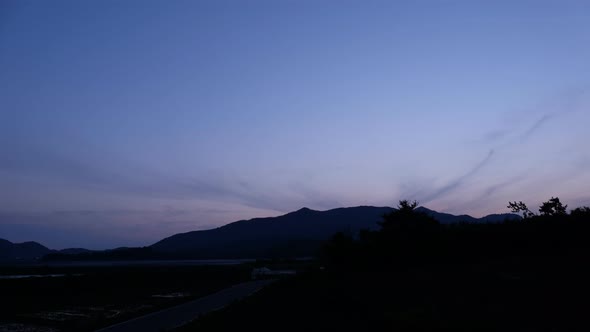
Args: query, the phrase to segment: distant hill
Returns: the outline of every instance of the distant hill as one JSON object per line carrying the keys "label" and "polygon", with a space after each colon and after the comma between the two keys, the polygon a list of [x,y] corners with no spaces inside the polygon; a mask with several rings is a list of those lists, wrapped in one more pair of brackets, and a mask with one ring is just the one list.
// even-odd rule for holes
{"label": "distant hill", "polygon": [[505,214],[492,214],[485,216],[481,218],[475,218],[471,216],[467,215],[453,215],[451,214],[438,212],[424,207],[418,207],[416,211],[425,213],[431,216],[438,221],[443,224],[447,224],[463,222],[478,223],[486,222],[491,223],[502,222],[506,220],[519,220],[522,218],[518,215],[509,213]]}
{"label": "distant hill", "polygon": [[165,253],[175,253],[197,257],[216,258],[244,258],[278,256],[302,256],[313,255],[321,243],[339,231],[355,233],[362,228],[377,228],[377,222],[381,220],[381,216],[392,209],[387,207],[356,207],[352,208],[342,208],[325,211],[317,211],[305,208],[281,216],[238,221],[215,229],[177,234],[159,241],[150,247],[156,252]]}
{"label": "distant hill", "polygon": [[52,250],[36,242],[31,241],[20,243],[13,243],[4,239],[0,239],[0,262],[6,263],[9,262],[28,262],[38,260],[48,255],[54,254],[67,256],[85,254],[89,254],[96,251],[94,251],[82,248],[70,248],[59,250]]}
{"label": "distant hill", "polygon": [[136,248],[130,247],[121,247],[121,248],[102,250],[91,250],[75,248],[71,249],[66,249],[58,251],[53,251],[43,257],[43,261],[110,261],[133,260],[150,260],[157,259],[178,258],[171,255],[164,255],[156,253],[149,247]]}
{"label": "distant hill", "polygon": [[51,252],[50,249],[36,242],[28,241],[30,242],[17,243],[13,243],[7,240],[0,239],[0,261],[28,261],[38,259]]}
{"label": "distant hill", "polygon": [[57,251],[53,251],[62,254],[69,255],[88,254],[96,251],[92,250],[91,250],[83,248],[67,248]]}
{"label": "distant hill", "polygon": [[[392,211],[390,207],[359,206],[321,211],[304,208],[281,216],[237,221],[218,228],[177,234],[166,238],[150,246],[141,248],[131,248],[123,247],[110,250],[94,251],[81,248],[74,248],[59,250],[51,250],[35,242],[16,244],[0,239],[0,261],[32,260],[45,256],[45,260],[122,260],[145,259],[179,259],[184,258],[199,259],[244,258],[300,257],[315,255],[322,244],[334,234],[340,231],[355,235],[362,229],[377,229],[383,215]],[[419,207],[418,211],[428,214],[443,224],[466,222],[478,223],[483,222],[499,222],[509,219],[521,219],[517,214],[492,214],[479,219],[466,215],[453,215]]]}
{"label": "distant hill", "polygon": [[[329,238],[335,233],[341,231],[355,234],[361,229],[376,229],[384,214],[393,210],[389,207],[382,207],[360,206],[361,207],[341,208],[325,211],[317,211],[306,208],[277,217],[255,219],[238,221],[215,229],[177,234],[162,240],[152,245],[151,249],[156,253],[165,254],[175,254],[200,258],[240,258],[302,256],[306,256],[315,254],[321,243]],[[420,206],[419,211],[426,213],[444,224],[460,222],[498,222],[507,219],[517,219],[521,217],[513,214],[492,215],[481,218],[476,218],[466,215],[458,216],[437,212]]]}

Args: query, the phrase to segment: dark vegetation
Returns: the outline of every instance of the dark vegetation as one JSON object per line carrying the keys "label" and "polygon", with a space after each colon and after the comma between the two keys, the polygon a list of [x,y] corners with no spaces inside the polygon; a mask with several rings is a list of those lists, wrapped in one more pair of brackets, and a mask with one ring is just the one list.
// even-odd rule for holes
{"label": "dark vegetation", "polygon": [[99,327],[105,326],[206,295],[249,279],[251,267],[243,264],[233,266],[148,266],[126,267],[81,267],[77,266],[65,267],[0,267],[0,276],[13,275],[54,275],[54,277],[36,277],[13,279],[0,279],[0,290],[2,306],[0,313],[0,331],[9,324],[23,324],[27,326],[46,327],[62,331],[92,331]]}
{"label": "dark vegetation", "polygon": [[516,213],[523,213],[524,219],[495,223],[463,223],[444,225],[417,209],[415,202],[401,201],[398,209],[385,215],[378,231],[365,230],[357,234],[337,233],[325,247],[321,259],[321,266],[295,278],[277,282],[255,295],[225,309],[208,315],[184,327],[181,331],[282,330],[294,331],[305,330],[357,331],[376,330],[405,331],[589,331],[590,325],[587,320],[590,294],[590,240],[590,208],[584,207],[567,212],[567,207],[556,198],[551,198],[534,213],[523,202],[509,202],[509,208]]}
{"label": "dark vegetation", "polygon": [[334,268],[347,268],[351,267],[368,269],[381,268],[389,269],[393,266],[414,266],[429,263],[462,263],[495,259],[520,255],[543,255],[574,252],[590,249],[590,212],[587,207],[577,208],[568,215],[558,198],[553,198],[541,205],[539,215],[532,213],[523,202],[510,202],[508,207],[515,213],[523,212],[524,216],[523,220],[508,220],[498,223],[473,223],[465,222],[449,224],[441,224],[427,214],[416,210],[416,202],[401,201],[398,209],[384,215],[380,231],[361,230],[357,239],[343,233],[337,233],[324,250],[324,261]]}
{"label": "dark vegetation", "polygon": [[[288,256],[299,251],[301,242],[286,237],[289,229],[301,228],[293,232],[301,237],[313,224],[322,229],[305,238],[316,246],[323,244],[316,260],[283,260],[271,259],[233,266],[186,266],[158,265],[109,267],[41,265],[0,267],[0,275],[21,274],[58,274],[62,277],[0,279],[0,290],[4,309],[0,313],[0,331],[9,322],[54,328],[60,331],[88,331],[193,299],[248,279],[253,267],[306,271],[294,277],[283,278],[252,296],[183,327],[180,331],[283,330],[328,330],[357,331],[375,330],[422,331],[590,331],[586,318],[590,293],[590,240],[590,208],[584,207],[568,211],[558,198],[551,198],[534,213],[522,202],[510,202],[508,206],[513,212],[522,214],[522,219],[512,214],[490,216],[485,219],[448,215],[418,207],[416,202],[401,201],[397,209],[383,208],[379,223],[372,207],[339,209],[322,212],[304,209],[276,218],[265,218],[235,223],[212,231],[179,234],[146,248],[123,248],[99,252],[80,250],[50,254],[49,259],[113,260],[185,258],[203,257],[210,245],[212,255],[233,253],[241,249],[250,254],[263,249]],[[328,241],[321,241],[328,231],[336,229],[339,218],[343,218],[345,227]],[[196,240],[213,236],[204,246]],[[215,248],[230,247],[235,239],[236,247],[219,251]],[[165,244],[170,252],[155,248]],[[281,250],[274,249],[279,242],[283,241]],[[236,240],[241,231],[245,241]],[[29,243],[23,248],[40,248]],[[275,231],[278,237],[268,241]],[[7,243],[7,249],[19,245]]]}

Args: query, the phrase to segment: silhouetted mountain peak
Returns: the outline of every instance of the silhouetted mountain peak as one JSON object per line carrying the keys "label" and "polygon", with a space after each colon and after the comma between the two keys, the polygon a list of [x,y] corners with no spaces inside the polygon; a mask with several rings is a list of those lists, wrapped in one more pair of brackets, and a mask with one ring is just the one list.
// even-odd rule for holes
{"label": "silhouetted mountain peak", "polygon": [[173,253],[186,253],[202,258],[243,258],[277,256],[290,256],[297,257],[313,255],[321,243],[338,231],[350,231],[355,232],[361,229],[368,228],[376,229],[383,214],[390,212],[391,208],[360,207],[335,209],[326,211],[318,211],[305,207],[281,216],[266,218],[259,218],[234,222],[216,229],[177,234],[160,241],[151,246],[156,252]]}
{"label": "silhouetted mountain peak", "polygon": [[315,212],[319,212],[314,210],[313,210],[307,207],[302,207],[302,208],[293,212],[287,214],[306,214]]}
{"label": "silhouetted mountain peak", "polygon": [[[211,230],[203,230],[177,234],[161,240],[151,246],[142,248],[131,248],[123,247],[100,252],[96,252],[80,248],[70,248],[59,251],[51,250],[35,242],[28,242],[16,244],[0,238],[0,261],[13,260],[34,260],[51,253],[62,258],[67,256],[87,258],[91,255],[98,258],[102,257],[127,259],[151,257],[156,254],[160,257],[218,258],[295,257],[313,256],[322,243],[338,232],[356,233],[362,229],[377,230],[384,215],[396,209],[389,207],[357,206],[339,208],[323,211],[318,211],[306,207],[280,216],[237,221]],[[418,207],[416,211],[428,214],[443,224],[467,222],[501,222],[507,219],[520,219],[519,215],[509,214],[489,215],[482,218],[476,218],[466,215],[455,215],[439,212],[423,207]]]}
{"label": "silhouetted mountain peak", "polygon": [[[358,206],[356,207],[338,208],[325,211],[318,211],[305,207],[281,216],[238,221],[215,229],[177,234],[162,240],[150,246],[154,252],[184,254],[202,258],[246,258],[272,256],[304,256],[313,255],[321,243],[339,231],[355,233],[362,229],[377,229],[383,215],[396,209],[389,207]],[[496,218],[476,218],[466,215],[456,216],[420,207],[416,210],[430,215],[441,223],[445,224],[460,222],[493,222]]]}
{"label": "silhouetted mountain peak", "polygon": [[503,214],[491,214],[480,218],[476,218],[469,215],[464,214],[460,215],[455,215],[447,213],[438,212],[427,208],[422,206],[416,208],[416,211],[429,215],[437,220],[441,223],[445,224],[463,222],[501,222],[505,220],[519,220],[522,218],[518,215],[509,213]]}

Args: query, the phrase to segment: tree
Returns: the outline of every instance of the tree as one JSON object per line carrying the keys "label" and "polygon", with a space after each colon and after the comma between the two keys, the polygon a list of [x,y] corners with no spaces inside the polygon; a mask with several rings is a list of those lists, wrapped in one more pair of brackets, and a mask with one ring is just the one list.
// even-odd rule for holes
{"label": "tree", "polygon": [[[561,203],[558,197],[552,197],[547,201],[542,203],[539,210],[541,216],[562,216],[567,214],[566,210],[568,206]],[[508,207],[514,213],[522,213],[525,219],[530,218],[537,216],[536,214],[529,210],[525,203],[521,201],[516,202],[509,202]]]}
{"label": "tree", "polygon": [[522,213],[524,219],[533,218],[531,217],[537,216],[533,212],[529,210],[525,203],[521,201],[517,202],[513,202],[509,202],[508,208],[514,213]]}
{"label": "tree", "polygon": [[415,208],[418,206],[418,202],[415,200],[411,202],[407,200],[400,200],[398,206],[398,211],[406,213],[410,213],[414,212]]}
{"label": "tree", "polygon": [[418,205],[417,201],[400,200],[397,209],[383,216],[383,222],[379,223],[382,228],[382,231],[421,231],[439,226],[439,223],[434,218],[427,214],[422,212],[418,212],[415,210]]}
{"label": "tree", "polygon": [[540,214],[544,216],[565,215],[566,215],[566,213],[567,205],[564,206],[560,201],[558,197],[552,197],[549,201],[545,202],[543,202],[539,209]]}
{"label": "tree", "polygon": [[572,217],[581,218],[590,218],[590,207],[584,206],[583,207],[579,207],[571,211],[570,214]]}

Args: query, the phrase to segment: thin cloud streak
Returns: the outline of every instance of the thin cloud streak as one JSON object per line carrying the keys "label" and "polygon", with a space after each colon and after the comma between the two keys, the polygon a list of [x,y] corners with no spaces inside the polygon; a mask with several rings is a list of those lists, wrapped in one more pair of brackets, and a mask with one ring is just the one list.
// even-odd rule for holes
{"label": "thin cloud streak", "polygon": [[448,184],[437,190],[433,193],[429,195],[422,199],[422,203],[427,203],[437,199],[446,194],[456,189],[461,186],[464,182],[478,173],[481,169],[487,165],[492,158],[494,154],[494,150],[490,150],[485,158],[482,160],[466,173],[460,176]]}
{"label": "thin cloud streak", "polygon": [[139,197],[184,200],[212,200],[238,203],[247,207],[284,212],[303,206],[314,206],[318,208],[329,208],[337,206],[339,202],[328,198],[320,191],[309,188],[300,181],[296,181],[297,185],[286,185],[285,188],[271,187],[266,188],[236,175],[205,174],[193,176],[172,175],[153,171],[144,166],[118,160],[109,160],[109,164],[101,163],[79,162],[44,147],[29,145],[0,162],[0,169],[11,174],[25,175],[29,178],[46,177],[59,180],[61,184],[65,184],[75,187],[87,188],[96,192],[119,194]]}
{"label": "thin cloud streak", "polygon": [[[474,167],[472,170],[452,181],[448,184],[426,196],[424,203],[431,202],[442,197],[443,195],[448,194],[457,189],[469,178],[473,176],[489,162],[495,151],[503,151],[512,148],[518,148],[519,145],[525,143],[532,138],[534,134],[543,129],[549,122],[554,121],[561,117],[574,113],[579,113],[584,111],[584,98],[588,92],[580,91],[575,91],[575,97],[570,93],[566,93],[561,100],[565,105],[556,111],[547,112],[536,119],[524,131],[519,134],[509,135],[510,131],[506,129],[495,130],[484,135],[482,139],[483,142],[496,142],[487,157]],[[482,193],[479,199],[485,199],[500,188],[505,187],[514,181],[504,181],[490,186]],[[518,177],[518,182],[523,181],[528,177],[524,174]],[[580,166],[578,174],[584,172],[584,168]],[[504,139],[506,139],[504,142],[497,142]]]}
{"label": "thin cloud streak", "polygon": [[541,126],[553,117],[554,117],[554,114],[545,114],[535,122],[532,125],[528,130],[523,133],[520,137],[521,140],[525,140],[529,138],[533,133],[541,128]]}

